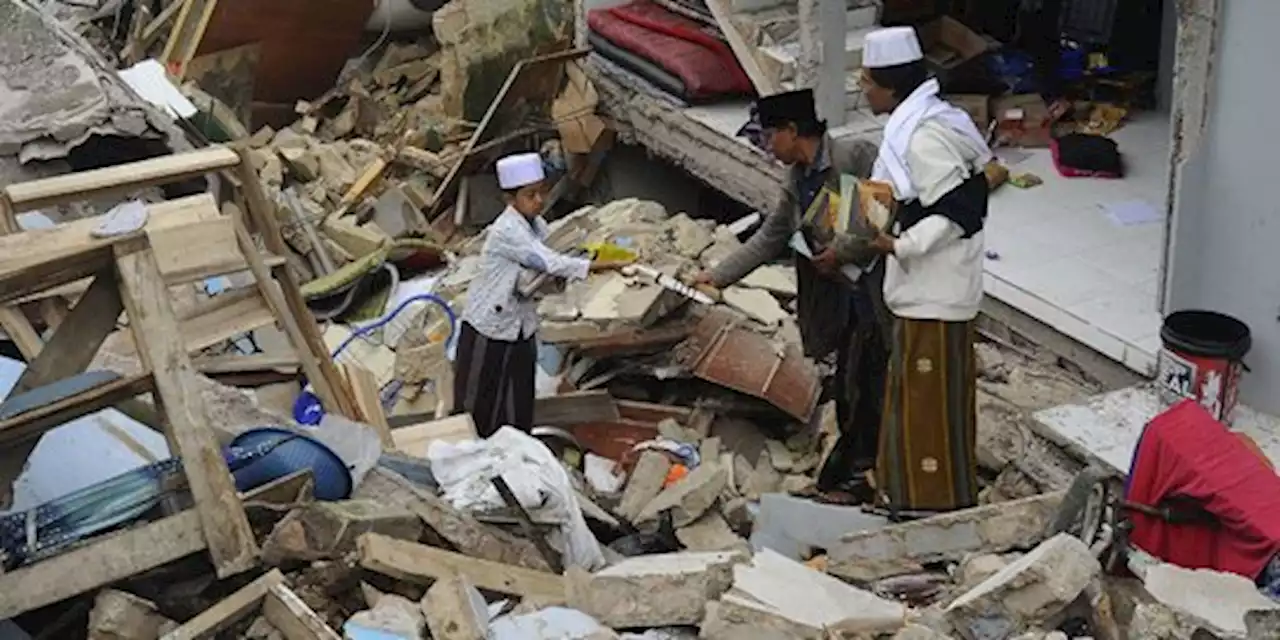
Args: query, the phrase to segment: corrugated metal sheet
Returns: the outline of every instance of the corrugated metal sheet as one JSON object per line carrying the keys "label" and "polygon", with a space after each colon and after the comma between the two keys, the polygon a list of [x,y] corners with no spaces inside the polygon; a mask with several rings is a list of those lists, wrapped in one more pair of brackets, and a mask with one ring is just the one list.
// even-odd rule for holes
{"label": "corrugated metal sheet", "polygon": [[802,422],[808,422],[815,410],[820,392],[820,377],[816,368],[806,359],[795,345],[781,345],[758,333],[735,325],[733,317],[721,312],[710,312],[700,320],[691,337],[678,352],[682,363],[697,377],[766,401]]}

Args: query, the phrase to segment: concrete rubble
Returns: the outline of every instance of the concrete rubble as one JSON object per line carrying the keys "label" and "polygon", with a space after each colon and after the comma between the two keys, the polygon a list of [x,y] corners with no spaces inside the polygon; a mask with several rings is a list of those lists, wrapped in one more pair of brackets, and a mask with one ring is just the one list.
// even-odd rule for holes
{"label": "concrete rubble", "polygon": [[[571,49],[583,8],[560,0],[449,0],[427,10],[409,2],[421,24],[370,31],[326,93],[292,104],[265,104],[252,95],[274,63],[267,42],[245,69],[229,53],[179,41],[195,12],[150,15],[169,3],[119,0],[73,29],[54,20],[73,4],[42,12],[23,0],[0,0],[0,23],[11,36],[0,52],[0,185],[229,141],[245,155],[243,172],[131,192],[150,204],[200,193],[210,210],[174,226],[190,234],[174,259],[226,249],[198,229],[232,217],[251,224],[222,240],[241,254],[261,244],[263,261],[169,287],[175,312],[173,371],[209,407],[204,420],[237,485],[216,497],[225,513],[243,507],[245,564],[232,571],[208,562],[217,533],[190,508],[202,495],[180,474],[160,474],[145,512],[113,507],[93,523],[121,517],[85,539],[53,506],[25,505],[5,523],[0,576],[50,566],[51,577],[0,594],[0,610],[31,637],[149,640],[161,637],[423,639],[989,640],[1275,638],[1280,609],[1247,578],[1156,564],[1135,580],[1107,574],[1083,540],[1049,530],[1075,472],[1099,458],[1121,473],[1139,426],[1125,422],[1124,441],[1100,454],[1080,437],[1108,427],[1071,408],[1100,386],[1072,363],[982,324],[978,392],[979,506],[900,522],[875,508],[829,504],[810,497],[837,436],[833,405],[821,391],[832,364],[804,358],[796,320],[797,272],[785,259],[763,264],[707,305],[671,284],[718,265],[750,238],[762,216],[720,206],[708,193],[677,194],[631,184],[638,172],[620,160],[641,143],[703,183],[724,184],[765,215],[778,194],[780,166],[675,117],[672,106]],[[446,500],[428,451],[477,439],[475,420],[453,408],[453,334],[480,266],[486,226],[504,206],[491,170],[497,156],[538,148],[548,168],[548,246],[635,258],[635,270],[599,273],[540,295],[534,430],[563,485],[506,471],[476,486],[487,495]],[[113,438],[100,457],[164,465],[170,453],[154,400],[120,406],[128,430],[103,417],[93,428]],[[24,317],[38,340],[70,316],[81,290],[70,287],[43,299],[6,302],[5,328]],[[546,505],[570,497],[606,562],[579,569]],[[137,546],[69,569],[66,557],[111,536],[169,531],[151,546],[178,550],[135,571],[128,562],[153,550]],[[146,366],[133,337],[116,327],[100,350],[83,356],[90,369],[137,377]],[[114,182],[93,203],[43,210],[51,225],[93,215],[118,202]],[[0,451],[4,500],[39,438]],[[264,425],[294,434],[261,450],[232,442]],[[289,458],[296,440],[334,455],[340,469]],[[30,550],[28,524],[56,527],[48,556]],[[237,454],[300,471],[254,477]],[[144,83],[122,69],[150,57],[162,72]],[[338,437],[309,422],[317,411],[342,420]],[[24,609],[25,587],[61,594]],[[311,403],[331,381],[348,402]],[[320,362],[337,371],[324,385],[304,365]],[[231,84],[248,86],[249,102],[229,105]],[[96,586],[61,591],[81,574],[99,576]],[[118,481],[117,472],[85,480],[80,490]],[[117,159],[100,148],[105,138],[130,150]],[[83,457],[82,433],[58,445]],[[193,103],[197,116],[184,116],[166,101]],[[734,152],[745,157],[734,170],[721,161]]]}

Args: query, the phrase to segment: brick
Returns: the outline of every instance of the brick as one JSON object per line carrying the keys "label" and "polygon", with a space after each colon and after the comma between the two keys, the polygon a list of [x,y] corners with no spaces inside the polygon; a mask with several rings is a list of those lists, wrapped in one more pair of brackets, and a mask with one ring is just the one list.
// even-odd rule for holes
{"label": "brick", "polygon": [[263,561],[269,564],[277,564],[290,560],[311,561],[325,559],[335,559],[355,550],[357,538],[362,534],[372,532],[417,542],[425,529],[420,517],[405,508],[366,500],[348,500],[332,502],[315,502],[291,512],[277,524],[263,545]]}

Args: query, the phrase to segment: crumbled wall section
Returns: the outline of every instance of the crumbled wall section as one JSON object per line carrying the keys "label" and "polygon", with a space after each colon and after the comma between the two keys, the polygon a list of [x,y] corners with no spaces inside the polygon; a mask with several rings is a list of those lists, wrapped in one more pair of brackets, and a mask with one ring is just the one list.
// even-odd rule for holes
{"label": "crumbled wall section", "polygon": [[0,67],[0,155],[20,155],[23,162],[56,158],[94,133],[133,136],[146,135],[151,127],[147,113],[103,65],[96,65],[74,41],[72,36],[20,0],[2,0],[0,6]]}
{"label": "crumbled wall section", "polygon": [[1169,280],[1168,274],[1176,247],[1178,214],[1184,166],[1199,148],[1208,124],[1221,11],[1221,0],[1177,0],[1177,37],[1171,122],[1172,135],[1171,148],[1171,162],[1166,198],[1165,239],[1168,249],[1162,253],[1160,274],[1165,283],[1160,290],[1160,307],[1167,306]]}
{"label": "crumbled wall section", "polygon": [[474,122],[480,121],[512,69],[522,60],[538,55],[569,48],[574,38],[574,4],[555,0],[454,0],[435,12],[433,19],[433,30],[441,46],[441,81],[446,115]]}
{"label": "crumbled wall section", "polygon": [[587,60],[588,72],[601,98],[601,106],[619,128],[619,136],[623,141],[641,145],[654,155],[680,167],[696,178],[738,201],[764,212],[772,210],[779,197],[784,172],[781,166],[743,148],[742,143],[686,116],[679,105],[647,93],[635,83],[623,83],[622,72],[593,53]]}

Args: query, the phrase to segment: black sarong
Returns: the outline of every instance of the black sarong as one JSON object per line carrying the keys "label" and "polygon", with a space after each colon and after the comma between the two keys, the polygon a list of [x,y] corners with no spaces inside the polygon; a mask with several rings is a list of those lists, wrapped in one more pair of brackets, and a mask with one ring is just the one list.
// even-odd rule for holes
{"label": "black sarong", "polygon": [[488,437],[503,426],[511,426],[526,432],[532,430],[535,392],[536,343],[532,336],[514,341],[504,341],[491,339],[476,331],[470,324],[462,322],[454,368],[454,413],[470,413],[481,437]]}

